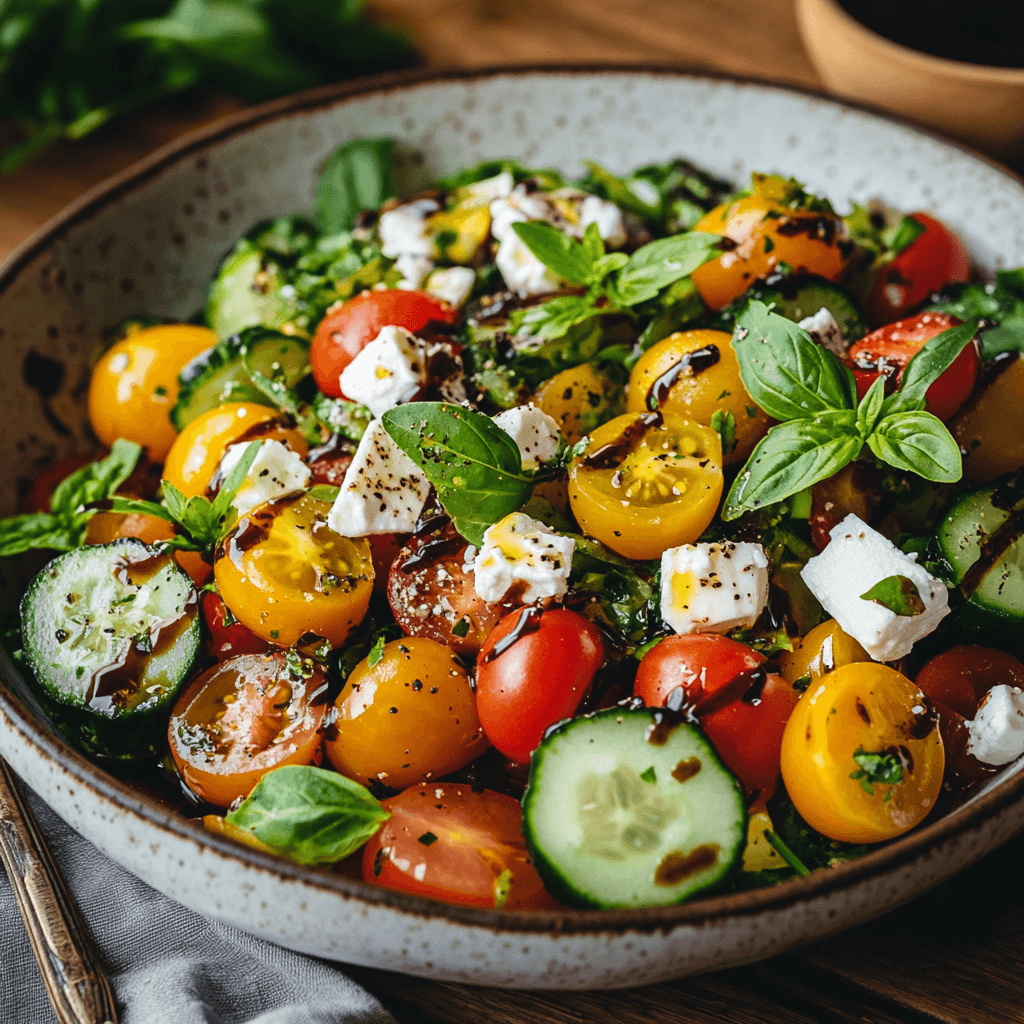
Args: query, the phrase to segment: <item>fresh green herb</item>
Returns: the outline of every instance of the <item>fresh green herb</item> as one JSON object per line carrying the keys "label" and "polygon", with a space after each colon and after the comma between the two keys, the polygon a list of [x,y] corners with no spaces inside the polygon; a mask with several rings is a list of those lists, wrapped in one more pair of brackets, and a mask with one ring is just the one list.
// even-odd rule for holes
{"label": "fresh green herb", "polygon": [[31,550],[69,551],[83,545],[89,520],[96,510],[84,506],[109,500],[134,470],[142,451],[140,445],[121,439],[114,441],[109,456],[78,469],[58,484],[51,497],[51,512],[16,515],[0,520],[0,557],[10,557]]}
{"label": "fresh green herb", "polygon": [[763,834],[767,842],[800,877],[807,877],[811,872],[808,868],[790,848],[774,831],[766,829]]}
{"label": "fresh green herb", "polygon": [[898,255],[910,246],[925,230],[925,226],[919,221],[908,215],[903,215],[898,223],[889,243],[889,247],[894,254]]}
{"label": "fresh green herb", "polygon": [[431,402],[419,402],[397,407],[383,414],[382,422],[390,437],[422,470],[436,490],[438,499],[452,519],[458,532],[471,543],[481,547],[485,530],[505,516],[520,509],[529,500],[536,476],[523,470],[520,451],[514,441],[486,415],[451,404]]}
{"label": "fresh green herb", "polygon": [[316,667],[313,659],[304,656],[300,651],[293,647],[288,649],[285,656],[286,666],[293,679],[300,680],[307,680],[312,678]]}
{"label": "fresh green herb", "polygon": [[278,629],[274,629],[270,631],[271,639],[277,640],[280,634]]}
{"label": "fresh green herb", "polygon": [[735,448],[736,440],[736,423],[734,415],[731,411],[726,411],[719,409],[714,412],[711,419],[711,428],[717,431],[721,436],[723,453],[728,455]]}
{"label": "fresh green herb", "polygon": [[512,871],[506,868],[499,875],[495,880],[493,889],[494,901],[494,907],[497,909],[504,907],[511,893],[511,888],[514,878]]}
{"label": "fresh green herb", "polygon": [[758,651],[766,657],[771,658],[783,652],[791,652],[793,648],[793,643],[784,626],[761,628],[753,627],[745,629],[734,629],[728,632],[730,637]]}
{"label": "fresh green herb", "polygon": [[976,321],[982,317],[988,321],[981,334],[984,358],[989,359],[1005,351],[1024,351],[1024,268],[997,272],[995,282],[948,285],[937,299],[925,309],[949,313],[965,321]]}
{"label": "fresh green herb", "polygon": [[640,778],[645,782],[653,784],[657,784],[657,778],[656,771],[653,765],[647,768],[640,774]]}
{"label": "fresh green herb", "polygon": [[[870,796],[874,796],[874,785],[883,784],[894,787],[903,781],[903,766],[897,754],[886,752],[871,753],[866,751],[859,746],[852,756],[859,767],[848,777],[859,782],[862,789]],[[893,792],[891,788],[884,797],[885,803],[890,800]]]}
{"label": "fresh green herb", "polygon": [[425,846],[429,846],[436,842],[438,838],[434,833],[427,831],[418,838],[418,842]]}
{"label": "fresh green herb", "polygon": [[317,226],[325,235],[352,229],[358,214],[364,210],[376,210],[386,200],[396,194],[394,171],[394,140],[390,138],[359,138],[343,144],[329,159],[319,181],[314,207],[314,214]]}
{"label": "fresh green herb", "polygon": [[902,616],[913,616],[925,612],[925,604],[916,585],[907,576],[895,575],[883,579],[861,595],[861,599],[878,604]]}
{"label": "fresh green herb", "polygon": [[804,692],[809,686],[812,680],[811,675],[803,675],[793,682],[792,685],[793,689],[798,692]]}
{"label": "fresh green herb", "polygon": [[797,812],[785,790],[780,788],[769,804],[769,813],[777,834],[804,865],[812,870],[823,867],[829,867],[861,857],[868,852],[868,847],[829,839],[810,827]]}
{"label": "fresh green herb", "polygon": [[387,639],[384,635],[378,636],[368,654],[366,659],[369,666],[372,667],[379,663],[382,658]]}
{"label": "fresh green herb", "polygon": [[452,635],[461,638],[465,638],[468,634],[470,626],[470,621],[468,617],[463,616],[453,625],[451,631]]}
{"label": "fresh green herb", "polygon": [[265,774],[244,802],[226,817],[228,823],[247,830],[271,849],[301,864],[332,863],[346,858],[373,836],[390,816],[363,786],[337,773],[310,766],[285,766]]}

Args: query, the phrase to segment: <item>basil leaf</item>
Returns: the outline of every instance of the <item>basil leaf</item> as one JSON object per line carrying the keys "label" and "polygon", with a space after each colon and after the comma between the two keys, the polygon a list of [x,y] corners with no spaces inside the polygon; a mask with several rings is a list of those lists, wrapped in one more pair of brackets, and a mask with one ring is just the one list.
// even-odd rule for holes
{"label": "basil leaf", "polygon": [[514,334],[518,335],[522,334],[542,341],[554,340],[565,335],[572,327],[594,316],[599,315],[601,311],[590,296],[559,296],[542,304],[513,312],[509,322]]}
{"label": "basil leaf", "polygon": [[138,444],[119,438],[113,442],[110,453],[103,459],[82,467],[67,477],[55,488],[51,497],[51,510],[56,515],[75,513],[80,507],[91,502],[104,499],[115,493],[136,467],[142,451]]}
{"label": "basil leaf", "polygon": [[1021,351],[1024,347],[1024,268],[997,272],[995,283],[952,284],[946,287],[937,301],[930,304],[925,309],[950,313],[965,321],[975,321],[983,317],[995,322],[996,326],[987,326],[982,333],[983,356],[987,360],[1005,351]]}
{"label": "basil leaf", "polygon": [[364,787],[340,774],[311,766],[294,766],[278,768],[265,774],[251,793],[237,809],[226,816],[227,822],[250,832],[267,846],[301,864],[331,863],[344,859],[370,839],[390,816]]}
{"label": "basil leaf", "polygon": [[908,577],[901,575],[893,575],[882,580],[869,589],[866,593],[860,595],[861,599],[878,604],[902,616],[914,616],[925,612],[925,604],[916,585]]}
{"label": "basil leaf", "polygon": [[615,282],[612,297],[620,305],[631,306],[654,298],[665,287],[693,273],[698,267],[721,254],[721,236],[699,232],[689,232],[652,242],[638,249],[620,272]]}
{"label": "basil leaf", "polygon": [[[605,259],[605,246],[597,223],[592,222],[586,226],[582,242],[583,255],[591,268],[587,278],[592,282],[600,279],[605,275],[598,270],[599,263]],[[624,263],[628,258],[623,254],[609,254],[609,258],[616,260],[620,259]]]}
{"label": "basil leaf", "polygon": [[882,419],[867,440],[868,446],[879,459],[898,469],[909,471],[934,482],[952,483],[958,481],[962,474],[962,460],[959,447],[942,422],[928,412],[918,411],[891,414]]}
{"label": "basil leaf", "polygon": [[437,492],[438,498],[461,535],[477,546],[482,545],[484,531],[505,516],[520,509],[532,494],[533,476],[523,470],[520,452],[514,441],[486,415],[451,404],[431,402],[418,402],[399,406],[384,413],[381,420],[389,436],[422,470]]}
{"label": "basil leaf", "polygon": [[776,425],[759,443],[732,485],[721,514],[723,520],[730,521],[747,512],[776,503],[836,473],[859,456],[864,442],[856,428],[856,417],[852,411],[825,412],[813,419],[796,420]]}
{"label": "basil leaf", "polygon": [[71,519],[46,513],[30,513],[0,519],[0,557],[11,557],[32,550],[68,551],[80,546],[84,538],[84,522],[81,528]]}
{"label": "basil leaf", "polygon": [[903,215],[889,243],[889,248],[894,255],[898,255],[908,248],[925,230],[925,226],[919,221],[908,215]]}
{"label": "basil leaf", "polygon": [[866,439],[872,432],[879,418],[885,398],[885,374],[880,374],[872,384],[857,408],[857,427],[861,436]]}
{"label": "basil leaf", "polygon": [[239,489],[245,481],[246,477],[262,446],[263,441],[251,441],[227,477],[223,480],[216,496],[210,507],[210,515],[213,521],[212,529],[221,532],[222,522],[228,514],[232,503]]}
{"label": "basil leaf", "polygon": [[387,199],[396,194],[394,179],[394,140],[390,138],[366,138],[353,140],[338,148],[327,162],[318,184],[314,205],[314,218],[317,226],[323,234],[333,234],[351,229],[359,213],[368,209],[376,209]]}
{"label": "basil leaf", "polygon": [[914,355],[905,368],[899,390],[887,398],[883,410],[884,415],[900,412],[914,412],[924,408],[927,390],[950,365],[977,334],[979,325],[975,322],[968,322],[943,332],[933,337]]}
{"label": "basil leaf", "polygon": [[764,303],[753,299],[739,316],[732,344],[739,360],[742,380],[753,400],[772,417],[781,421],[801,419],[821,413],[854,409],[856,405],[856,390],[852,372],[826,349],[814,343],[809,334],[792,321],[770,311]]}
{"label": "basil leaf", "polygon": [[[592,262],[591,249],[585,247],[554,227],[542,222],[519,222],[512,225],[513,229],[532,254],[559,277],[573,284],[584,285],[589,284]],[[602,243],[601,250],[602,256],[604,251]]]}

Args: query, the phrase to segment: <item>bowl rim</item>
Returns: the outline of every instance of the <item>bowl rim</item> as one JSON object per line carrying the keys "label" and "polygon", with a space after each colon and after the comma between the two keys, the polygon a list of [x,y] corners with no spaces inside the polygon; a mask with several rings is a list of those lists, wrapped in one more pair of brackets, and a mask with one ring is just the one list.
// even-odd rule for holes
{"label": "bowl rim", "polygon": [[[852,32],[891,58],[917,65],[920,69],[978,82],[1024,86],[1024,68],[1005,67],[996,65],[987,65],[941,57],[905,45],[880,34],[867,26],[848,11],[836,0],[797,0],[806,12],[816,6],[828,9],[842,21],[847,31]],[[804,27],[803,19],[798,19],[802,37],[808,34]]]}
{"label": "bowl rim", "polygon": [[[958,809],[856,860],[777,885],[710,896],[693,902],[646,908],[610,910],[512,911],[472,908],[379,888],[357,879],[306,867],[250,848],[212,832],[116,779],[51,732],[8,686],[8,677],[19,674],[5,654],[0,653],[0,713],[41,758],[55,763],[99,798],[170,836],[243,863],[245,867],[290,882],[298,882],[332,895],[426,919],[443,918],[458,924],[499,933],[562,935],[665,931],[681,926],[707,927],[771,910],[781,911],[801,903],[852,888],[867,879],[919,859],[932,847],[954,840],[1024,798],[1024,771],[1019,771]],[[266,123],[372,96],[425,86],[504,77],[639,75],[725,83],[786,92],[888,121],[910,132],[941,142],[991,166],[1024,190],[1024,179],[996,161],[928,129],[865,104],[839,99],[819,90],[761,79],[672,65],[586,63],[400,72],[329,85],[244,110],[184,135],[87,191],[18,246],[0,267],[0,296],[13,286],[23,269],[73,227],[88,220],[169,168],[219,142]]]}

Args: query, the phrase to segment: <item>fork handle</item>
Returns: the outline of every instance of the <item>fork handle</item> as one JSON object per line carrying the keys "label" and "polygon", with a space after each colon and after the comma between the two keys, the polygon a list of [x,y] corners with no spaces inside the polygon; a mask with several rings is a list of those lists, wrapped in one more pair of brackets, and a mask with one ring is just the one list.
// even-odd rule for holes
{"label": "fork handle", "polygon": [[4,760],[0,757],[0,854],[13,890],[59,1024],[117,1024],[117,1015],[112,991],[100,965],[91,937],[54,862],[17,778]]}

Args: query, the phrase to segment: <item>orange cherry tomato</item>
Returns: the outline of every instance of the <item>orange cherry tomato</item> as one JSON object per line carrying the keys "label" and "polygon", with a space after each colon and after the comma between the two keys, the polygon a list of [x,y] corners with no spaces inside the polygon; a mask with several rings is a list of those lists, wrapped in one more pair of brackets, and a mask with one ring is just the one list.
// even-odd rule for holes
{"label": "orange cherry tomato", "polygon": [[313,661],[304,661],[300,673],[293,672],[283,651],[265,655],[240,655],[220,663],[198,677],[177,700],[168,729],[169,747],[182,778],[200,798],[218,807],[228,807],[237,799],[246,797],[266,772],[285,765],[305,765],[319,761],[322,724],[327,706],[324,671]]}
{"label": "orange cherry tomato", "polygon": [[490,791],[474,792],[470,785],[427,783],[412,788],[382,802],[391,817],[365,847],[362,860],[364,881],[389,889],[470,906],[513,910],[557,908],[559,904],[547,893],[527,853],[521,833],[521,808],[514,798]]}

